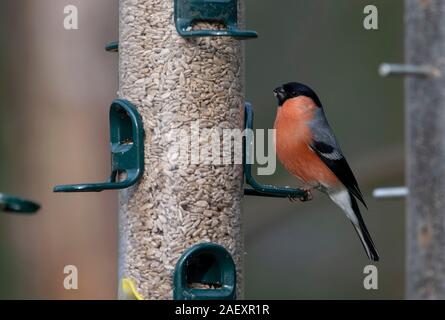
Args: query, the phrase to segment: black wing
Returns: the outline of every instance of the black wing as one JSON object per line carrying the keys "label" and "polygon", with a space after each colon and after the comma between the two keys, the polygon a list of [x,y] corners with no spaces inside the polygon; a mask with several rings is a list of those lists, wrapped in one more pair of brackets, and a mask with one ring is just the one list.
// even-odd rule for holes
{"label": "black wing", "polygon": [[318,156],[339,179],[342,183],[348,190],[351,193],[367,208],[367,206],[363,198],[363,196],[360,190],[357,182],[351,169],[346,160],[339,149],[324,142],[317,141],[313,141],[311,147]]}

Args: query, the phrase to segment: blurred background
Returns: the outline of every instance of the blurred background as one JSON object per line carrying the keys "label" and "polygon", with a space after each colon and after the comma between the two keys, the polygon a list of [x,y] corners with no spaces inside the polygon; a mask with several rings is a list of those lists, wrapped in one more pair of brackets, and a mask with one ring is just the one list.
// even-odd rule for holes
{"label": "blurred background", "polygon": [[[283,199],[244,198],[245,250],[245,297],[255,299],[313,299],[317,298],[362,299],[394,299],[404,297],[404,201],[376,201],[371,196],[373,189],[380,186],[403,185],[404,166],[403,83],[401,79],[381,79],[377,72],[380,62],[403,62],[403,1],[321,0],[292,0],[262,1],[246,0],[246,25],[260,34],[259,40],[246,41],[246,97],[255,107],[255,128],[272,128],[276,110],[272,89],[287,81],[300,81],[313,87],[320,96],[331,124],[365,194],[369,209],[364,215],[381,255],[379,264],[379,290],[366,291],[363,287],[363,268],[369,263],[353,229],[340,210],[323,195],[317,193],[313,202],[293,203]],[[35,216],[0,215],[0,299],[114,299],[117,291],[117,192],[69,194],[53,194],[52,187],[57,184],[102,181],[109,173],[108,110],[118,88],[118,56],[104,51],[105,43],[118,38],[118,0],[5,0],[0,2],[0,99],[0,192],[34,199],[44,205]],[[63,28],[63,8],[71,3],[79,8],[79,30],[67,31]],[[370,3],[379,9],[379,30],[368,31],[363,28],[363,8]],[[79,290],[63,289],[64,265],[76,265],[79,270]],[[297,187],[299,183],[279,166],[276,175],[257,178],[263,182]]]}

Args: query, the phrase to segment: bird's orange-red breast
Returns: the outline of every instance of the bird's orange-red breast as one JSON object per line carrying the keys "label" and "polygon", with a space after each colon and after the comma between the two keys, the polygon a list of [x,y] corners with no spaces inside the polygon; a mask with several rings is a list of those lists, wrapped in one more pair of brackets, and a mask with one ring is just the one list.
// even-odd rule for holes
{"label": "bird's orange-red breast", "polygon": [[313,186],[318,186],[321,182],[327,186],[333,187],[341,183],[336,176],[323,162],[315,152],[311,149],[310,144],[313,138],[308,122],[312,120],[316,108],[319,108],[311,98],[303,96],[299,96],[294,98],[289,99],[278,109],[274,127],[276,131],[276,150],[278,158],[287,170],[306,184]]}

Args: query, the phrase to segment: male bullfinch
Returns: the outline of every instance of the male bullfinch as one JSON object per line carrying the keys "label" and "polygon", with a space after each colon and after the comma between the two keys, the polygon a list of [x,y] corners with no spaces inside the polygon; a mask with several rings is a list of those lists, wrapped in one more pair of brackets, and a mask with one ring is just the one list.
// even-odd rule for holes
{"label": "male bullfinch", "polygon": [[304,84],[293,82],[274,89],[274,93],[278,100],[278,109],[274,127],[276,131],[276,150],[279,160],[289,172],[304,183],[303,189],[305,189],[311,197],[311,190],[316,189],[327,194],[345,213],[353,225],[363,245],[370,260],[379,261],[379,256],[359,209],[356,198],[366,207],[361,191],[351,169],[348,164],[328,123],[321,103],[315,92]]}

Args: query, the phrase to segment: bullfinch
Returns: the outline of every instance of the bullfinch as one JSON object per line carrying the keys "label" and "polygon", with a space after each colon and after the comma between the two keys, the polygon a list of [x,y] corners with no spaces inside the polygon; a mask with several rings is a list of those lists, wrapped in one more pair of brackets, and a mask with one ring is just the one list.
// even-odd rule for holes
{"label": "bullfinch", "polygon": [[303,189],[307,191],[309,196],[312,197],[311,191],[315,189],[327,194],[345,213],[347,217],[352,223],[359,237],[370,260],[379,261],[379,256],[374,244],[359,210],[357,199],[366,207],[361,191],[350,167],[347,162],[332,130],[327,120],[320,100],[312,89],[301,83],[291,82],[275,89],[274,93],[278,101],[278,108],[274,127],[276,131],[276,150],[279,160],[289,172],[303,182]]}

